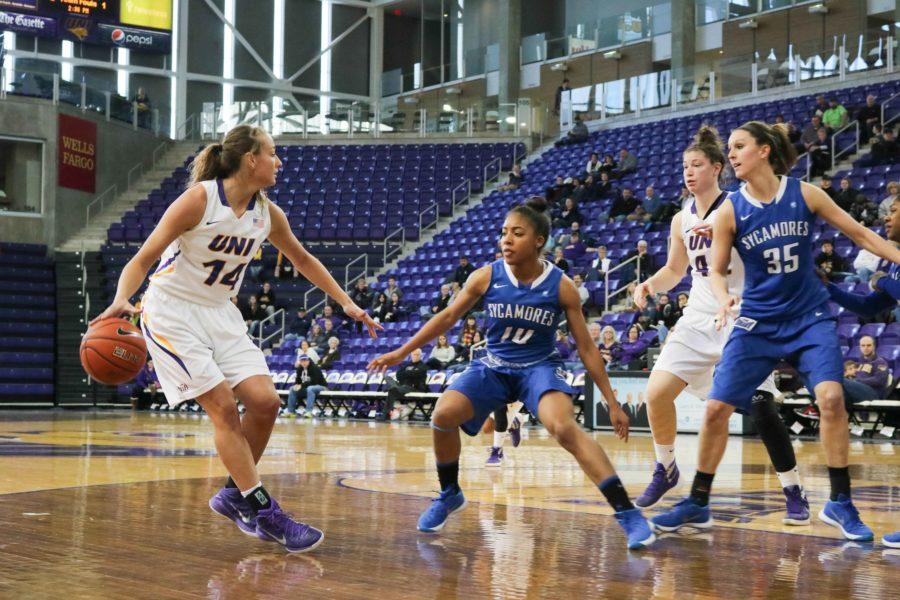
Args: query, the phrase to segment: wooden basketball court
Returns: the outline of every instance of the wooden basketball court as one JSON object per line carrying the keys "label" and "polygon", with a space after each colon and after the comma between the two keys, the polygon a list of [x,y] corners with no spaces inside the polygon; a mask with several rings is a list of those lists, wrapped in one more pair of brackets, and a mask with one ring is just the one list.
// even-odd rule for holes
{"label": "wooden basketball court", "polygon": [[[280,420],[261,468],[267,488],[296,516],[326,530],[325,544],[310,554],[290,555],[277,546],[242,535],[232,523],[210,511],[206,502],[224,481],[224,472],[213,452],[212,428],[207,419],[190,413],[0,412],[0,598],[412,598],[809,598],[896,598],[900,583],[900,551],[873,544],[846,543],[835,530],[816,521],[808,527],[785,527],[780,521],[784,505],[778,481],[759,442],[733,437],[713,490],[716,526],[710,533],[664,536],[648,551],[630,553],[609,508],[572,459],[539,429],[530,429],[520,448],[509,448],[503,469],[485,469],[488,439],[464,440],[461,481],[470,503],[440,534],[418,534],[414,523],[437,487],[428,428],[416,425]],[[900,528],[900,445],[854,442],[852,450],[855,502],[878,536]],[[594,434],[605,444],[633,497],[649,479],[653,453],[649,436],[636,436],[625,445],[607,434]],[[823,455],[817,442],[796,442],[797,453],[814,512],[821,507],[829,488]],[[678,438],[683,492],[688,489],[694,466],[696,436]],[[668,507],[681,496],[676,493],[663,503]]]}

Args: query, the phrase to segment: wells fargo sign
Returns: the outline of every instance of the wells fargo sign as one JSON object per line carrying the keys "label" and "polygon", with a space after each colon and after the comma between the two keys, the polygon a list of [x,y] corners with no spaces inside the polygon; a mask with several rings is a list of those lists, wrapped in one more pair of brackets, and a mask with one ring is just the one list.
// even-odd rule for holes
{"label": "wells fargo sign", "polygon": [[96,185],[97,133],[96,123],[66,115],[59,114],[58,151],[58,185],[94,194]]}

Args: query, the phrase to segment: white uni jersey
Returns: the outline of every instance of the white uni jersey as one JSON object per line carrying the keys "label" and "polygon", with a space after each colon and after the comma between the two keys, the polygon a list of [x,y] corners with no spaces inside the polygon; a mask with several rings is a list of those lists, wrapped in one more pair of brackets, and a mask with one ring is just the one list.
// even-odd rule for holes
{"label": "white uni jersey", "polygon": [[[713,315],[718,312],[719,305],[711,288],[708,271],[711,258],[712,239],[692,233],[693,228],[702,223],[713,224],[717,210],[727,196],[728,192],[722,192],[705,215],[701,216],[697,212],[695,200],[692,195],[686,202],[681,212],[681,231],[692,271],[692,282],[688,305],[690,309]],[[736,249],[731,248],[731,259],[727,279],[729,293],[740,296],[743,289],[744,273],[743,264]]]}
{"label": "white uni jersey", "polygon": [[251,201],[243,215],[238,219],[227,202],[221,180],[199,182],[206,191],[206,209],[201,221],[170,244],[161,257],[158,267],[151,277],[150,287],[187,301],[209,306],[220,306],[239,293],[246,268],[258,248],[269,235],[271,224],[268,206],[265,202]]}

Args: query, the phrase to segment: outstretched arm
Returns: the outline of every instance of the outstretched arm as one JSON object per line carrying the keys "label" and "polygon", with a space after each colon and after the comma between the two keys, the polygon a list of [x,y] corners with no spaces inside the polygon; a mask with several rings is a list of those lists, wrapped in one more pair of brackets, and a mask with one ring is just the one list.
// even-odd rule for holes
{"label": "outstretched arm", "polygon": [[726,199],[717,212],[713,227],[713,239],[711,251],[711,263],[709,267],[709,275],[711,287],[720,306],[720,310],[716,319],[716,328],[720,329],[731,315],[731,307],[737,302],[737,298],[728,293],[727,274],[731,257],[732,247],[736,232],[736,225],[733,205],[730,200]]}
{"label": "outstretched arm", "polygon": [[564,275],[560,283],[559,301],[566,314],[568,328],[575,341],[579,356],[592,380],[596,383],[608,405],[610,418],[616,434],[620,438],[627,441],[629,429],[629,421],[616,399],[605,368],[605,363],[598,348],[591,339],[581,308],[580,298],[573,282]]}
{"label": "outstretched arm", "polygon": [[842,290],[834,284],[828,283],[826,287],[833,301],[847,309],[864,317],[873,317],[887,309],[895,306],[897,301],[888,294],[882,291],[876,291],[867,295],[855,294]]}
{"label": "outstretched arm", "polygon": [[456,299],[432,318],[408,341],[400,348],[373,359],[368,365],[368,369],[381,371],[401,363],[415,348],[420,348],[447,331],[464,315],[470,311],[487,290],[491,277],[491,266],[487,265],[478,269],[471,274]]}
{"label": "outstretched arm", "polygon": [[687,272],[689,258],[685,246],[681,229],[682,212],[680,210],[672,219],[670,231],[670,242],[666,264],[652,276],[637,286],[633,294],[634,303],[641,310],[645,310],[647,303],[646,296],[661,293],[666,293],[681,281]]}

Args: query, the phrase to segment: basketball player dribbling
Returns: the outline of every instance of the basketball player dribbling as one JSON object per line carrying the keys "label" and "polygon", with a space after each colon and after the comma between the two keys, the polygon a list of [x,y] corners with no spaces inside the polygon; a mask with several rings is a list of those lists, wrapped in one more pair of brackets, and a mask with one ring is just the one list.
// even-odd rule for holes
{"label": "basketball player dribbling", "polygon": [[[377,326],[361,308],[355,305],[319,261],[303,247],[292,232],[284,212],[266,198],[263,190],[273,185],[281,165],[271,137],[261,128],[242,125],[229,130],[222,143],[209,144],[194,160],[189,188],[169,207],[149,237],[121,273],[114,301],[95,321],[139,312],[128,301],[140,286],[153,263],[160,259],[143,300],[140,323],[164,393],[172,407],[193,398],[204,408],[214,426],[216,451],[230,476],[226,485],[209,501],[212,510],[232,520],[246,534],[282,544],[290,552],[304,552],[314,548],[325,539],[322,531],[292,519],[262,485],[256,466],[267,445],[281,403],[261,350],[251,341],[239,311],[229,299],[238,294],[248,263],[266,238],[283,253],[306,278],[340,303],[348,316],[364,323],[374,338]],[[234,399],[238,397],[247,411],[241,419]]]}
{"label": "basketball player dribbling", "polygon": [[[712,288],[718,301],[717,328],[725,327],[727,319],[733,319],[733,328],[716,369],[699,440],[698,467],[690,493],[670,511],[652,519],[653,527],[664,532],[711,521],[709,498],[711,485],[728,441],[728,420],[735,409],[750,411],[753,393],[782,358],[793,364],[815,395],[820,412],[820,434],[831,486],[831,496],[818,515],[822,521],[839,529],[847,540],[872,541],[873,531],[863,523],[851,498],[849,467],[849,426],[842,393],[843,362],[834,320],[827,305],[829,294],[815,273],[812,257],[814,224],[819,216],[860,246],[887,260],[900,263],[900,251],[842,211],[820,188],[787,176],[797,157],[783,126],[751,121],[732,131],[728,144],[728,159],[742,187],[722,203],[714,221],[710,273]],[[742,299],[728,290],[727,275],[733,247],[738,251],[746,272]],[[734,318],[731,311],[739,302],[741,315]]]}
{"label": "basketball player dribbling", "polygon": [[[708,398],[714,369],[732,327],[717,330],[715,320],[719,306],[711,287],[708,269],[711,259],[711,228],[717,211],[728,194],[718,187],[726,162],[717,130],[703,125],[683,154],[683,175],[685,185],[692,194],[672,220],[669,253],[666,265],[635,289],[634,302],[642,311],[647,303],[647,296],[667,292],[680,282],[690,265],[692,269],[691,293],[683,315],[670,335],[651,373],[648,385],[648,414],[657,460],[651,483],[635,501],[636,506],[644,508],[653,506],[678,483],[679,473],[675,458],[676,420],[675,398],[686,388],[702,399]],[[787,525],[804,525],[809,523],[809,505],[802,488],[789,433],[773,400],[777,390],[770,375],[753,396],[751,415],[774,465],[786,498],[787,514],[783,521]],[[732,250],[727,279],[730,294],[740,295],[744,276],[743,264],[736,250]],[[711,521],[696,526],[712,525]]]}
{"label": "basketball player dribbling", "polygon": [[477,435],[489,413],[519,399],[538,418],[560,445],[575,457],[582,469],[614,509],[616,518],[626,533],[628,548],[635,549],[650,545],[656,539],[639,509],[634,507],[604,450],[575,421],[572,400],[574,390],[567,382],[563,361],[555,350],[554,341],[561,313],[565,313],[583,363],[609,404],[610,419],[617,435],[627,440],[628,418],[616,401],[598,348],[593,344],[581,309],[581,302],[574,284],[560,269],[539,257],[550,233],[550,219],[530,205],[520,205],[509,211],[503,224],[500,245],[504,257],[473,272],[455,301],[427,322],[406,344],[396,350],[373,359],[368,368],[380,371],[400,363],[412,352],[448,330],[483,297],[487,312],[487,356],[471,362],[465,371],[451,383],[437,402],[431,422],[437,470],[441,491],[419,518],[417,528],[425,533],[442,530],[449,516],[467,505],[458,481],[461,444],[459,428],[471,436]]}

